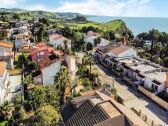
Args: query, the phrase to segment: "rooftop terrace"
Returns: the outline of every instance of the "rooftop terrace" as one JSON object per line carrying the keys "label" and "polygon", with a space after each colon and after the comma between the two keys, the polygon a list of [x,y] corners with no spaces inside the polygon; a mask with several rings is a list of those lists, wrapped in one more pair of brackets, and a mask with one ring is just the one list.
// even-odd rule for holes
{"label": "rooftop terrace", "polygon": [[166,81],[166,73],[168,73],[163,71],[161,72],[156,72],[146,73],[144,74],[145,76],[159,81],[162,82]]}

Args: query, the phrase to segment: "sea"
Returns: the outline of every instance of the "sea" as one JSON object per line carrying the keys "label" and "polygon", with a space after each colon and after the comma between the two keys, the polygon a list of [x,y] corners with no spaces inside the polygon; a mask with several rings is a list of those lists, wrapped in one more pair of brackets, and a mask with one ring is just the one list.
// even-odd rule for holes
{"label": "sea", "polygon": [[159,30],[161,32],[167,32],[168,34],[168,18],[152,17],[118,17],[102,16],[91,16],[87,18],[89,19],[87,20],[101,23],[104,23],[118,19],[120,19],[124,21],[129,29],[133,32],[134,35],[138,35],[140,33],[144,32],[148,32],[149,30],[154,28]]}

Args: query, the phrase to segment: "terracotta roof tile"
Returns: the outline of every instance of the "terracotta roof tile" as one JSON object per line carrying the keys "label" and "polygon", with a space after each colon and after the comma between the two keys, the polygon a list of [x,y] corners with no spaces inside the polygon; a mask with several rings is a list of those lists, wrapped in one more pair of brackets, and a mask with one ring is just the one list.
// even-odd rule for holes
{"label": "terracotta roof tile", "polygon": [[48,36],[51,37],[56,41],[61,39],[64,40],[68,40],[70,39],[66,38],[61,35],[57,34],[53,34]]}
{"label": "terracotta roof tile", "polygon": [[131,47],[123,45],[120,46],[115,48],[111,50],[110,49],[110,53],[112,53],[116,55],[120,54],[120,53],[124,52],[129,49],[131,48]]}
{"label": "terracotta roof tile", "polygon": [[38,44],[33,47],[32,47],[31,51],[31,55],[33,55],[39,52],[44,51],[48,51],[49,53],[53,53],[60,56],[63,55],[63,52],[59,51],[60,50],[55,50],[54,48],[46,46],[44,43],[40,43]]}
{"label": "terracotta roof tile", "polygon": [[48,59],[50,58],[46,58],[42,60],[38,63],[40,64],[40,69],[42,69],[52,64],[53,63],[60,61],[60,60],[61,59],[57,58],[53,60]]}
{"label": "terracotta roof tile", "polygon": [[7,47],[8,48],[12,48],[13,46],[13,44],[9,42],[0,42],[0,46]]}
{"label": "terracotta roof tile", "polygon": [[7,64],[6,62],[1,62],[0,60],[0,68],[1,66],[0,71],[0,76],[2,76],[6,68]]}

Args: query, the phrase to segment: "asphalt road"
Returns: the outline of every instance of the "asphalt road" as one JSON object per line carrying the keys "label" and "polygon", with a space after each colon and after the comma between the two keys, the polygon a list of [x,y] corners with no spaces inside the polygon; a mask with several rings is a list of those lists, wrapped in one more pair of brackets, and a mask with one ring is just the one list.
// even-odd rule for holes
{"label": "asphalt road", "polygon": [[98,64],[94,66],[98,71],[100,74],[100,78],[103,83],[113,84],[113,82],[116,89],[117,89],[117,93],[125,99],[124,105],[128,107],[129,108],[133,108],[137,111],[141,110],[141,112],[143,115],[147,115],[147,116],[149,123],[150,124],[152,120],[153,120],[155,124],[159,125],[160,124],[163,126],[168,126],[168,112],[162,108],[157,104],[155,103],[150,99],[138,91],[134,89],[119,78],[115,78],[114,75],[110,74],[108,70],[100,65],[98,65]]}

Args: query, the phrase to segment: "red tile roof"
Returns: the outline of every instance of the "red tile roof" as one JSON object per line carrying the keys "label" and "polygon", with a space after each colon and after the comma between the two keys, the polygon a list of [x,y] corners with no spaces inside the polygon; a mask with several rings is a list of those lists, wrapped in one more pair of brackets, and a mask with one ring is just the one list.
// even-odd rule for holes
{"label": "red tile roof", "polygon": [[0,76],[3,76],[4,72],[6,68],[7,64],[6,62],[1,62],[0,60]]}
{"label": "red tile roof", "polygon": [[131,48],[131,47],[123,45],[120,46],[115,48],[109,51],[109,52],[114,54],[117,55],[124,52],[129,49]]}
{"label": "red tile roof", "polygon": [[39,62],[40,66],[40,69],[42,69],[56,62],[61,61],[59,60],[61,59],[57,58],[53,60],[48,59],[50,58],[46,58],[44,59]]}
{"label": "red tile roof", "polygon": [[13,44],[9,42],[0,42],[0,46],[7,47],[8,48],[12,48],[13,46]]}
{"label": "red tile roof", "polygon": [[61,35],[57,34],[53,34],[48,36],[51,37],[56,41],[62,39],[63,40],[67,40],[69,39],[64,37]]}
{"label": "red tile roof", "polygon": [[54,48],[46,46],[44,43],[40,43],[38,44],[33,47],[32,47],[31,51],[31,55],[33,55],[39,52],[44,51],[48,51],[49,53],[53,53],[60,56],[63,55],[63,52],[59,51],[60,50],[55,50]]}

